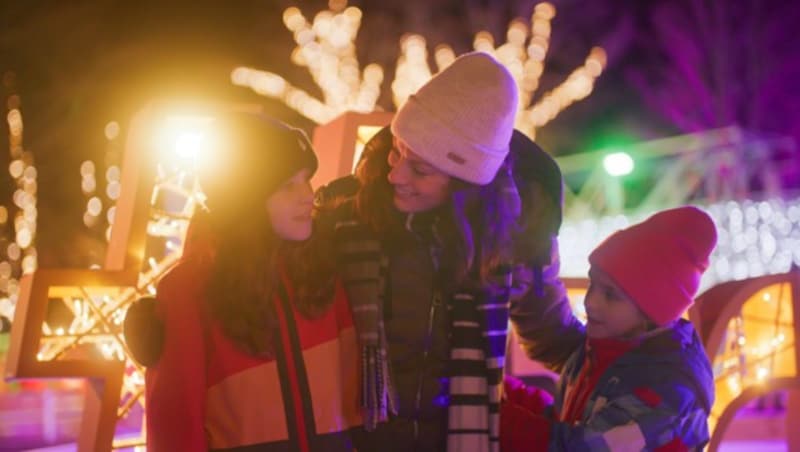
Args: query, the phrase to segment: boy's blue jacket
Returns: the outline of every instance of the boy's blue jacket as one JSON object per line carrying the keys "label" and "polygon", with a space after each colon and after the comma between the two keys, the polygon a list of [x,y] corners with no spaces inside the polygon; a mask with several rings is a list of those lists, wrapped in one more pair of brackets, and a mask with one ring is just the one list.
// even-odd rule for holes
{"label": "boy's blue jacket", "polygon": [[[590,394],[580,423],[574,425],[553,421],[548,450],[564,451],[674,450],[701,449],[709,440],[707,421],[714,398],[714,382],[712,370],[700,339],[689,321],[681,319],[669,327],[662,328],[651,333],[636,347],[625,353],[606,370]],[[555,404],[557,410],[563,406],[563,397],[567,388],[578,375],[586,357],[586,347],[579,347],[568,359],[562,372]]]}

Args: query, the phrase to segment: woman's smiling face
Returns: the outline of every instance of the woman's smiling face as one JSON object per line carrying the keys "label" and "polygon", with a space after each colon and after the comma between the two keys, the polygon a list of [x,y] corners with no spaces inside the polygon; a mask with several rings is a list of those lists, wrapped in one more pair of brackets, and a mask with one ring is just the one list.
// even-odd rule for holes
{"label": "woman's smiling face", "polygon": [[391,169],[388,175],[388,181],[393,187],[393,199],[395,207],[401,212],[412,213],[424,212],[435,208],[443,204],[448,198],[450,191],[450,177],[428,163],[416,154],[400,139],[394,138],[393,146],[388,157],[388,163]]}

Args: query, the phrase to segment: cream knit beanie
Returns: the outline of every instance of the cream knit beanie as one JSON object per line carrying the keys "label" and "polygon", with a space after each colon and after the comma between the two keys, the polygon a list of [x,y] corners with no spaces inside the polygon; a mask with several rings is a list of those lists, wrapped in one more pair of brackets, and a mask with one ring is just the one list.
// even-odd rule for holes
{"label": "cream knit beanie", "polygon": [[411,150],[433,166],[449,175],[475,184],[484,185],[491,181],[508,153],[518,102],[517,85],[507,69],[488,54],[480,52],[473,52],[461,56],[425,84],[399,109],[392,122],[391,129],[393,134],[407,144]]}

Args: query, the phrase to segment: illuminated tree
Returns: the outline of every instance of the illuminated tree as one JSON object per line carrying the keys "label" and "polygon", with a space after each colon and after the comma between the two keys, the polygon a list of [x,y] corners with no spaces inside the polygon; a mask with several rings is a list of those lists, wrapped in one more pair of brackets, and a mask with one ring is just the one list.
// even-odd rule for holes
{"label": "illuminated tree", "polygon": [[[370,64],[360,71],[356,55],[355,39],[360,25],[362,13],[357,7],[344,8],[345,2],[336,2],[332,9],[319,12],[312,21],[307,20],[298,8],[290,7],[284,13],[284,24],[293,34],[297,45],[292,54],[292,62],[307,68],[322,92],[322,99],[316,99],[305,91],[294,86],[278,74],[247,67],[239,67],[233,70],[230,78],[234,84],[249,87],[259,94],[279,99],[306,117],[319,124],[327,122],[346,111],[369,112],[376,109],[384,74],[383,68],[376,64]],[[544,2],[536,5],[529,24],[520,18],[512,21],[506,33],[506,42],[496,46],[492,35],[485,31],[476,33],[473,44],[474,49],[492,54],[509,69],[517,82],[520,92],[520,101],[516,126],[531,137],[535,136],[536,129],[541,128],[571,104],[588,96],[606,64],[606,55],[602,48],[596,47],[591,50],[583,65],[572,72],[565,81],[531,104],[544,69],[555,8],[551,3]],[[435,73],[429,66],[427,44],[422,36],[410,33],[401,39],[394,80],[391,84],[394,106],[398,107]],[[457,57],[450,45],[439,45],[433,53],[438,73]]]}

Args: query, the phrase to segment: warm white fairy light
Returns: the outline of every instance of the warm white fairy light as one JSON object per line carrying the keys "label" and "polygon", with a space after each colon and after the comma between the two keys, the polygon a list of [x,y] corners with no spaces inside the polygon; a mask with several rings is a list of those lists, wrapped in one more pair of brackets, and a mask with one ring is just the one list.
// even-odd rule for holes
{"label": "warm white fairy light", "polygon": [[121,189],[119,181],[114,181],[108,183],[106,187],[106,196],[111,200],[116,201],[120,194],[120,189]]}
{"label": "warm white fairy light", "polygon": [[13,160],[9,165],[9,173],[12,177],[16,179],[21,177],[23,173],[25,166],[23,160]]}
{"label": "warm white fairy light", "polygon": [[99,197],[95,197],[90,198],[87,204],[87,211],[90,215],[95,216],[99,216],[102,210],[102,202]]}
{"label": "warm white fairy light", "polygon": [[439,70],[440,71],[449,66],[457,58],[452,48],[446,45],[439,45],[435,50],[434,54],[434,58],[436,63]]}
{"label": "warm white fairy light", "polygon": [[[96,167],[94,161],[86,160],[80,165],[81,183],[81,189],[87,199],[87,208],[83,215],[83,222],[87,228],[92,229],[100,225],[105,226],[104,236],[106,241],[110,240],[113,215],[103,215],[103,211],[113,209],[115,204],[121,193],[120,177],[121,171],[120,167],[112,162],[105,168],[105,189],[100,191],[100,195],[104,195],[106,202],[102,201],[96,193],[98,189],[98,179],[96,175]],[[121,127],[117,121],[109,121],[104,128],[104,133],[106,140],[106,162],[116,160],[115,153],[121,131]],[[102,223],[105,218],[108,223]]]}
{"label": "warm white fairy light", "polygon": [[82,163],[80,171],[81,173],[81,187],[84,194],[88,196],[93,194],[96,189],[95,169],[94,164],[92,161],[87,160]]}
{"label": "warm white fairy light", "polygon": [[294,87],[282,77],[274,73],[245,67],[237,67],[231,74],[231,80],[235,85],[249,87],[259,94],[280,99],[290,107],[317,123],[324,123],[347,111],[372,112],[380,95],[380,87],[383,81],[383,70],[379,65],[369,64],[361,71],[356,55],[355,38],[361,23],[362,11],[356,7],[345,7],[346,1],[331,2],[331,10],[320,11],[310,23],[297,7],[286,8],[283,15],[284,24],[293,34],[297,47],[292,51],[291,61],[295,64],[306,67],[324,96],[322,100],[316,99],[305,91]]}
{"label": "warm white fairy light", "polygon": [[111,141],[117,138],[120,132],[120,126],[118,122],[114,121],[110,121],[106,126],[104,131],[106,136],[107,140]]}
{"label": "warm white fairy light", "polygon": [[10,159],[8,171],[16,188],[12,195],[11,203],[8,207],[0,205],[0,225],[13,221],[13,237],[5,237],[11,242],[4,252],[6,260],[0,261],[0,316],[12,319],[19,285],[17,280],[21,274],[33,272],[37,265],[37,256],[35,244],[38,214],[37,208],[38,174],[34,164],[34,157],[32,153],[24,149],[23,139],[24,133],[24,122],[22,112],[19,108],[20,100],[18,95],[13,94],[7,98],[7,107],[6,120],[9,132],[8,138]]}
{"label": "warm white fairy light", "polygon": [[119,166],[113,165],[108,168],[106,175],[107,182],[106,189],[106,194],[107,198],[115,202],[119,196],[120,192],[120,171]]}
{"label": "warm white fairy light", "polygon": [[4,278],[6,279],[10,277],[12,273],[12,268],[8,261],[3,261],[1,262],[0,263],[0,277]]}
{"label": "warm white fairy light", "polygon": [[401,105],[427,81],[431,78],[431,73],[427,62],[428,54],[425,39],[418,35],[407,35],[402,38],[400,43],[401,53],[397,61],[396,71],[394,80],[391,85],[393,94],[393,98],[395,105]]}
{"label": "warm white fairy light", "polygon": [[8,245],[6,252],[10,259],[15,261],[20,259],[21,251],[20,246],[16,243],[12,242],[12,243]]}
{"label": "warm white fairy light", "polygon": [[599,76],[606,64],[606,53],[601,47],[595,47],[591,51],[583,66],[577,69],[570,74],[567,80],[553,90],[545,94],[541,100],[532,107],[524,111],[520,121],[516,124],[526,133],[533,136],[536,129],[543,126],[553,119],[563,110],[575,102],[585,98],[592,92],[595,80]]}

